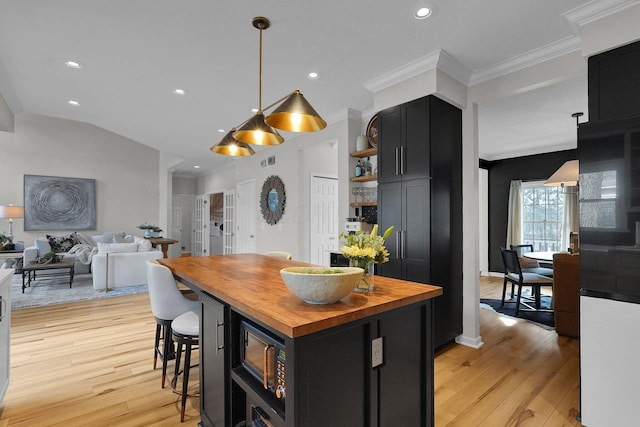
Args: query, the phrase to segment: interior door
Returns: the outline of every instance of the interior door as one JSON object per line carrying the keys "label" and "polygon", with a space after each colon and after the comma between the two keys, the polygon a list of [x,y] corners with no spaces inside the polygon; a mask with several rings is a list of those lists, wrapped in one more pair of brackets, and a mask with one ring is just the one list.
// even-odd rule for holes
{"label": "interior door", "polygon": [[338,250],[339,221],[338,204],[338,179],[333,177],[319,176],[313,175],[311,178],[311,216],[310,239],[310,263],[319,265],[330,266],[330,252]]}
{"label": "interior door", "polygon": [[224,213],[223,222],[223,254],[230,254],[234,253],[234,226],[235,222],[234,218],[235,190],[224,190],[224,204],[223,209]]}
{"label": "interior door", "polygon": [[205,246],[205,234],[208,237],[208,232],[207,228],[208,220],[208,195],[200,195],[195,198],[194,221],[194,239],[193,246],[194,256],[202,256],[208,254],[208,238],[206,242],[207,246]]}
{"label": "interior door", "polygon": [[257,207],[256,184],[255,180],[249,180],[237,184],[236,193],[237,194],[236,201],[237,210],[236,211],[236,240],[236,253],[255,253],[256,249],[256,217]]}

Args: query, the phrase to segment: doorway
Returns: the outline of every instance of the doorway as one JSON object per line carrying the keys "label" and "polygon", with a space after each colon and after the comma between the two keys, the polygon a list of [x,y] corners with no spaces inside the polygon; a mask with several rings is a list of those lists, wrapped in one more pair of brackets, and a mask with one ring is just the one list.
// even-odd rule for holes
{"label": "doorway", "polygon": [[254,178],[253,180],[244,181],[237,184],[236,196],[236,204],[237,208],[236,213],[236,253],[254,253],[256,250],[256,215],[257,209],[256,182]]}
{"label": "doorway", "polygon": [[339,223],[338,200],[338,181],[337,177],[311,174],[311,198],[310,202],[311,210],[310,237],[310,261],[312,264],[330,266],[330,251],[338,251],[338,237],[340,229]]}

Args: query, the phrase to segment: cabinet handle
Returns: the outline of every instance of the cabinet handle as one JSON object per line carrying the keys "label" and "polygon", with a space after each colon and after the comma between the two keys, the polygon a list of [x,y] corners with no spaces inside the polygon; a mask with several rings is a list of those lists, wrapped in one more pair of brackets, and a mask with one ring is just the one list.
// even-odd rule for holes
{"label": "cabinet handle", "polygon": [[224,341],[221,346],[220,344],[219,335],[219,331],[221,327],[224,327],[224,322],[221,322],[217,321],[216,324],[216,353],[220,352],[219,351],[224,349]]}
{"label": "cabinet handle", "polygon": [[399,147],[396,147],[395,150],[395,174],[398,175],[399,175],[399,164],[398,153]]}
{"label": "cabinet handle", "polygon": [[6,310],[7,304],[7,300],[1,296],[0,297],[0,322],[3,320],[6,315],[4,314],[8,311]]}
{"label": "cabinet handle", "polygon": [[399,257],[400,245],[400,237],[401,231],[397,231],[396,234],[396,258],[401,258]]}
{"label": "cabinet handle", "polygon": [[402,146],[400,148],[400,174],[404,174],[405,172],[404,163],[405,165],[405,148],[406,147]]}
{"label": "cabinet handle", "polygon": [[405,254],[406,236],[406,232],[404,229],[402,232],[402,237],[401,239],[402,243],[402,247],[401,256],[403,260],[405,258]]}

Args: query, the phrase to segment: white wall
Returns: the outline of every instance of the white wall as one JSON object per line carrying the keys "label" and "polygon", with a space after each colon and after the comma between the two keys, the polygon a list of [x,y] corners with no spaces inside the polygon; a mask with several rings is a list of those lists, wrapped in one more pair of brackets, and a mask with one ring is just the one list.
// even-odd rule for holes
{"label": "white wall", "polygon": [[[203,194],[224,189],[235,189],[236,183],[251,179],[256,179],[256,205],[257,213],[256,242],[256,252],[263,253],[272,250],[284,250],[292,253],[295,260],[309,261],[309,235],[310,203],[309,190],[311,173],[321,173],[344,177],[339,181],[340,203],[340,216],[347,218],[349,209],[348,176],[349,149],[348,144],[348,120],[331,125],[319,132],[300,134],[285,134],[285,141],[282,145],[262,148],[254,156],[235,159],[232,165],[198,179],[197,194]],[[265,222],[260,212],[259,197],[265,179],[272,175],[278,175],[285,185],[286,205],[282,219],[275,225],[270,225]],[[262,167],[261,162],[271,156],[275,156],[275,164]],[[358,122],[355,134],[360,134],[362,124]]]}
{"label": "white wall", "polygon": [[489,271],[488,263],[488,225],[489,221],[488,214],[488,170],[484,169],[479,169],[479,203],[478,214],[479,226],[479,268],[482,275],[488,275]]}
{"label": "white wall", "polygon": [[[138,231],[135,227],[144,222],[159,223],[159,151],[90,124],[31,114],[17,114],[15,118],[14,132],[0,132],[0,157],[2,164],[2,184],[0,188],[0,203],[23,205],[23,178],[24,174],[96,179],[97,231],[122,230],[133,233]],[[17,219],[14,224],[15,241],[24,241],[26,245],[31,245],[35,239],[47,232],[24,232],[24,219]],[[8,230],[8,225],[0,221],[0,230]],[[54,231],[53,234],[65,234],[65,231]]]}

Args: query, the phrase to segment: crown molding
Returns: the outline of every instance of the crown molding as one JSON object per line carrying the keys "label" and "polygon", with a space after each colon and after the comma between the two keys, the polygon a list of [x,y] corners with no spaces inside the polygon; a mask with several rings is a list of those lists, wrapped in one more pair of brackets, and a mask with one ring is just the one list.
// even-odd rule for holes
{"label": "crown molding", "polygon": [[485,68],[475,71],[472,76],[469,86],[480,83],[527,68],[570,53],[580,50],[582,46],[582,42],[580,38],[576,36],[570,36],[555,42],[532,50]]}
{"label": "crown molding", "polygon": [[640,1],[636,0],[596,0],[568,11],[562,14],[568,21],[578,26],[585,25],[613,14],[618,13],[632,6],[640,4]]}
{"label": "crown molding", "polygon": [[439,51],[437,51],[417,59],[401,67],[395,69],[378,77],[368,81],[363,84],[364,87],[371,92],[377,92],[429,70],[434,69],[437,65],[439,55]]}

